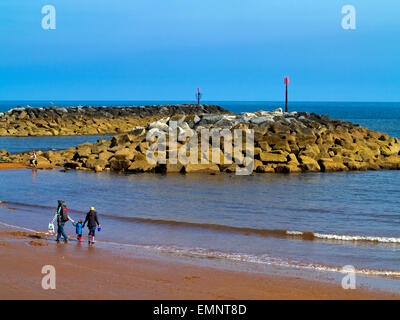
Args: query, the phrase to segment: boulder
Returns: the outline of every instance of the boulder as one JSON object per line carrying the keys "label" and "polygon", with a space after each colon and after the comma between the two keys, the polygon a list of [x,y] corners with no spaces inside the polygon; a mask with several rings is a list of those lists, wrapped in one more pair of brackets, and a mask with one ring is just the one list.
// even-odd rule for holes
{"label": "boulder", "polygon": [[274,118],[272,117],[255,117],[250,119],[250,122],[254,124],[260,124],[266,122],[274,123],[272,122],[274,122]]}
{"label": "boulder", "polygon": [[166,168],[166,172],[169,173],[179,173],[183,171],[183,165],[179,163],[175,164],[173,164],[167,163]]}
{"label": "boulder", "polygon": [[274,164],[268,164],[266,165],[258,166],[256,170],[257,173],[274,173],[275,171],[276,165]]}
{"label": "boulder", "polygon": [[156,165],[154,164],[150,164],[148,161],[144,160],[139,160],[132,162],[130,166],[127,169],[128,172],[136,173],[145,172],[151,172],[155,171]]}
{"label": "boulder", "polygon": [[112,158],[111,158],[109,162],[110,166],[110,170],[113,171],[119,172],[127,170],[130,167],[131,163],[129,160],[120,160],[114,158],[114,157]]}
{"label": "boulder", "polygon": [[221,172],[217,164],[194,164],[188,163],[184,168],[184,172],[187,173],[206,173],[213,174]]}
{"label": "boulder", "polygon": [[266,151],[268,152],[272,150],[268,142],[266,141],[258,141],[258,145],[259,145],[262,151]]}
{"label": "boulder", "polygon": [[102,151],[104,152],[99,153],[98,158],[103,160],[107,160],[111,158],[114,154],[114,153],[106,151]]}
{"label": "boulder", "polygon": [[88,159],[85,164],[86,167],[92,169],[96,169],[96,167],[101,168],[101,171],[105,168],[108,163],[105,159]]}
{"label": "boulder", "polygon": [[115,152],[114,157],[115,159],[120,160],[132,160],[137,152],[129,148],[124,148]]}
{"label": "boulder", "polygon": [[284,154],[268,152],[261,152],[260,155],[260,160],[264,163],[286,163],[287,161],[287,159],[285,155]]}
{"label": "boulder", "polygon": [[299,164],[298,160],[295,154],[291,153],[287,156],[287,160],[289,165],[293,165],[298,166]]}
{"label": "boulder", "polygon": [[299,155],[300,167],[301,167],[303,171],[314,172],[318,172],[320,171],[320,167],[317,161],[309,157],[303,155]]}
{"label": "boulder", "polygon": [[338,161],[333,161],[332,159],[328,158],[323,158],[318,161],[319,165],[320,165],[321,171],[325,172],[329,172],[344,171],[349,169],[342,163]]}
{"label": "boulder", "polygon": [[230,173],[235,173],[237,168],[240,166],[236,163],[231,163],[233,164],[225,165],[220,165],[220,170],[221,172]]}
{"label": "boulder", "polygon": [[74,158],[88,158],[91,153],[91,148],[90,146],[86,146],[78,149],[75,154]]}
{"label": "boulder", "polygon": [[302,169],[298,166],[294,164],[280,164],[275,168],[275,172],[280,173],[297,173],[302,172]]}
{"label": "boulder", "polygon": [[351,160],[347,161],[346,160],[342,163],[350,170],[354,170],[361,171],[367,170],[369,167],[367,163],[354,161]]}

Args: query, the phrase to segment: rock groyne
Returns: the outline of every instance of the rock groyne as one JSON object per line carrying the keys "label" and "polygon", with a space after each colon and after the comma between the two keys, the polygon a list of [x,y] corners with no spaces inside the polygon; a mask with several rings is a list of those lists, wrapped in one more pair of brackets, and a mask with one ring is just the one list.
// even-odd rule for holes
{"label": "rock groyne", "polygon": [[128,132],[135,126],[144,125],[151,121],[178,114],[181,115],[210,113],[217,114],[229,112],[218,106],[212,105],[202,105],[186,104],[184,105],[166,105],[134,106],[112,107],[93,107],[89,106],[71,107],[45,107],[41,108],[25,107],[12,109],[4,113],[0,113],[0,136],[44,136],[77,135],[114,134]]}
{"label": "rock groyne", "polygon": [[[361,170],[400,169],[400,141],[396,138],[365,128],[353,123],[334,120],[327,116],[297,112],[284,113],[278,109],[273,111],[261,111],[254,113],[228,114],[208,114],[167,117],[133,129],[130,133],[117,135],[109,139],[102,139],[94,143],[85,143],[62,151],[39,153],[39,163],[61,166],[70,169],[132,173],[142,172],[183,173],[190,173],[194,172],[215,174],[223,172],[234,172],[239,167],[244,167],[241,163],[246,156],[244,147],[242,153],[232,155],[232,159],[227,159],[223,143],[216,153],[220,155],[218,164],[211,161],[212,141],[208,140],[210,153],[201,152],[200,140],[198,147],[198,164],[171,163],[170,157],[186,147],[190,137],[204,129],[230,130],[241,129],[254,129],[254,160],[253,171],[260,173],[330,172],[338,171]],[[166,164],[150,163],[146,155],[153,143],[145,139],[149,132],[169,135],[173,125],[183,139],[175,145],[167,144],[165,151],[158,151],[165,154]],[[29,153],[14,155],[7,155],[3,157],[5,161],[22,162],[29,162]]]}

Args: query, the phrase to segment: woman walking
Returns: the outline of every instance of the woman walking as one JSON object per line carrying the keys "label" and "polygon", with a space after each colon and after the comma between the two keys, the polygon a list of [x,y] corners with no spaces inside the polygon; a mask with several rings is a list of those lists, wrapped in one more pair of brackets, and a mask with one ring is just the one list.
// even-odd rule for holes
{"label": "woman walking", "polygon": [[88,224],[89,233],[88,238],[88,243],[90,244],[94,244],[95,242],[95,232],[97,225],[100,229],[100,225],[98,219],[97,214],[94,207],[91,207],[89,212],[87,213],[86,218],[84,222],[83,227],[86,225],[86,221]]}

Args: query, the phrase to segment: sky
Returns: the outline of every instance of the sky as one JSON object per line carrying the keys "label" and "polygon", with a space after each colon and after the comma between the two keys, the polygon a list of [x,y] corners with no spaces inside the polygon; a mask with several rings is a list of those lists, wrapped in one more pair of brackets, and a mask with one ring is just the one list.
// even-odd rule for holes
{"label": "sky", "polygon": [[[0,100],[193,100],[196,88],[200,86],[205,100],[252,100],[275,101],[284,99],[284,76],[290,76],[289,97],[297,101],[400,101],[400,0],[390,0],[171,0],[0,0]],[[53,5],[56,10],[56,30],[42,29],[42,8],[46,5]],[[342,29],[342,8],[346,5],[353,5],[356,10],[356,30]]]}

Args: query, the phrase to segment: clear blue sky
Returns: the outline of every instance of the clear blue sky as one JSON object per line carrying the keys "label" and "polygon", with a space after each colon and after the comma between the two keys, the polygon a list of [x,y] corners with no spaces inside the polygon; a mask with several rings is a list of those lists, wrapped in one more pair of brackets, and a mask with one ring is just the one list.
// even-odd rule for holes
{"label": "clear blue sky", "polygon": [[[270,0],[17,0],[0,0],[0,100],[20,99],[69,100],[114,100],[139,99],[160,100],[193,99],[195,88],[201,87],[206,100],[282,100],[283,75],[290,75],[290,95],[293,100],[306,101],[326,100],[339,101],[400,101],[400,2],[396,0]],[[41,8],[49,3],[57,9],[57,30],[44,31],[41,27]],[[341,26],[341,7],[347,4],[354,5],[357,11],[357,30],[344,30]]]}

